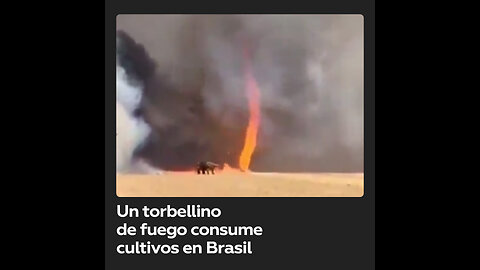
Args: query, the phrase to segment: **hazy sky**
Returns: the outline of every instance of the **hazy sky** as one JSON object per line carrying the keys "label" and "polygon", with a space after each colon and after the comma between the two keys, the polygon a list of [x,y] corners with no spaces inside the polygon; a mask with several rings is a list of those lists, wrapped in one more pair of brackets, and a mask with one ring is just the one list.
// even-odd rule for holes
{"label": "hazy sky", "polygon": [[[247,45],[251,53],[254,74],[260,89],[262,114],[257,147],[252,159],[251,169],[259,171],[363,171],[363,17],[359,15],[118,15],[117,20],[117,30],[122,30],[138,44],[125,47],[121,59],[128,59],[129,69],[144,84],[142,106],[145,118],[152,128],[152,133],[144,147],[137,153],[155,166],[167,169],[189,168],[202,159],[238,166],[238,157],[241,150],[248,117],[248,111],[242,62],[242,46]],[[143,64],[145,56],[135,51],[135,46],[143,46],[156,65]]]}

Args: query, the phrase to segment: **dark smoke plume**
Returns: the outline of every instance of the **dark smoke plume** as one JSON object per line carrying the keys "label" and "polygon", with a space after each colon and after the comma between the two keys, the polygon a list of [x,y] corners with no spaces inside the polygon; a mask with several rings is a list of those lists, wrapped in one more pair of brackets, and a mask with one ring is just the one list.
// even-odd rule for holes
{"label": "dark smoke plume", "polygon": [[137,149],[136,155],[154,166],[164,169],[190,169],[198,160],[209,160],[237,167],[248,120],[248,109],[244,86],[244,76],[242,66],[242,46],[246,42],[252,55],[254,74],[260,87],[262,116],[257,148],[252,159],[251,170],[259,171],[363,171],[363,17],[359,15],[118,15],[117,20],[118,39],[117,62],[134,82],[142,85],[142,100],[135,113],[149,124],[151,132],[143,145]]}

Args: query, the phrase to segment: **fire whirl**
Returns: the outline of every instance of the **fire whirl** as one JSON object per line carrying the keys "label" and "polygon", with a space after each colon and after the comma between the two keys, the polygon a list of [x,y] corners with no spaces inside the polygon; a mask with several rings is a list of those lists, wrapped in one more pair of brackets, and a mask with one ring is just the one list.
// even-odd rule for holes
{"label": "fire whirl", "polygon": [[244,68],[246,87],[246,94],[248,99],[249,111],[249,120],[245,138],[244,146],[241,153],[239,160],[239,166],[242,171],[248,171],[251,161],[252,154],[254,153],[257,141],[257,137],[260,120],[260,95],[258,86],[252,71],[251,64],[250,56],[248,51],[245,46],[243,51],[244,61]]}

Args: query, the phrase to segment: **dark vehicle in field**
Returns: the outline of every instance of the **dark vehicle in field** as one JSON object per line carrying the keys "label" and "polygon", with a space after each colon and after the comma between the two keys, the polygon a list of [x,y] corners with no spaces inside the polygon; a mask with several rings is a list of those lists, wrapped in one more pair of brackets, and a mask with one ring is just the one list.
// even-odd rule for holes
{"label": "dark vehicle in field", "polygon": [[202,161],[197,164],[197,174],[215,174],[215,168],[217,168],[221,166],[217,164],[212,162],[206,161]]}

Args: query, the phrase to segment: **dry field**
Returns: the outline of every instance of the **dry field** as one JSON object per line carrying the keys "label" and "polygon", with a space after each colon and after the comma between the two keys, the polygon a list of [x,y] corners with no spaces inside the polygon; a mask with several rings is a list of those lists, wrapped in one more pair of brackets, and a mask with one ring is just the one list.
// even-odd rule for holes
{"label": "dry field", "polygon": [[165,172],[160,175],[123,175],[117,174],[116,190],[119,197],[362,197],[364,192],[364,173],[262,173],[220,172],[214,175],[198,175],[193,172]]}

